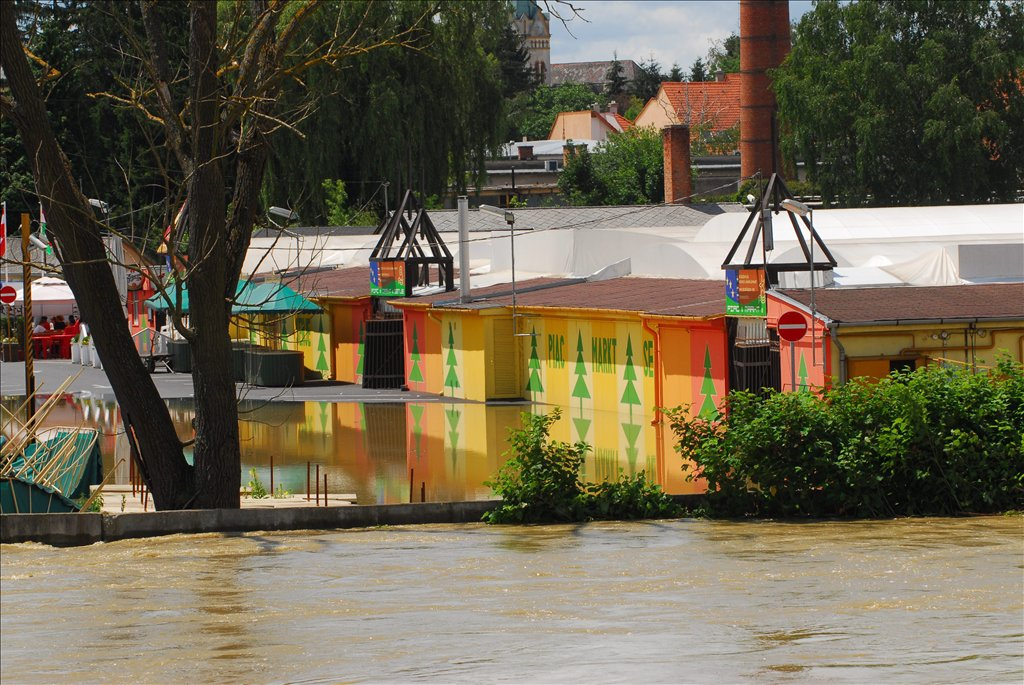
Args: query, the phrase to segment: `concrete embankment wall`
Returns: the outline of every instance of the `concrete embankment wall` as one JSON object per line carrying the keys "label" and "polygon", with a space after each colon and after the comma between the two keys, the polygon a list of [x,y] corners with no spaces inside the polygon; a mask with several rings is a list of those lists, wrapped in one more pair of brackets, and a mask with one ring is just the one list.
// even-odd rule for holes
{"label": "concrete embankment wall", "polygon": [[[499,500],[444,503],[426,503],[337,507],[310,507],[273,509],[195,510],[142,513],[109,514],[87,513],[61,514],[0,514],[0,543],[37,542],[58,546],[74,546],[106,541],[177,534],[217,533],[260,531],[323,530],[371,527],[385,525],[405,525],[479,522],[483,514],[499,504]],[[693,496],[674,496],[677,503],[686,506],[694,506],[700,498]]]}

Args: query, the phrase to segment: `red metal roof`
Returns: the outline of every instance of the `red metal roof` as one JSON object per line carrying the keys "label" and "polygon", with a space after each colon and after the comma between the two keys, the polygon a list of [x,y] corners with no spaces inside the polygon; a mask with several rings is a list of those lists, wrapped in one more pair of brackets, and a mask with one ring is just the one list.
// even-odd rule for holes
{"label": "red metal roof", "polygon": [[[944,286],[908,286],[861,288],[823,288],[815,291],[815,309],[831,319],[842,323],[891,322],[916,320],[987,319],[1024,319],[1024,283],[999,283]],[[784,295],[810,307],[810,289],[779,291]]]}
{"label": "red metal roof", "polygon": [[[627,277],[603,281],[585,282],[569,279],[539,278],[517,283],[516,305],[526,308],[557,308],[636,312],[662,316],[709,317],[724,315],[725,295],[725,281]],[[463,305],[458,303],[458,293],[446,293],[392,302],[398,306],[424,304],[460,308],[480,308],[488,306],[510,307],[512,303],[510,283],[472,290],[473,303]]]}
{"label": "red metal roof", "polygon": [[354,298],[370,296],[370,267],[349,267],[349,268],[307,272],[294,276],[285,275],[281,281],[303,295],[310,298],[321,297],[331,297]]}

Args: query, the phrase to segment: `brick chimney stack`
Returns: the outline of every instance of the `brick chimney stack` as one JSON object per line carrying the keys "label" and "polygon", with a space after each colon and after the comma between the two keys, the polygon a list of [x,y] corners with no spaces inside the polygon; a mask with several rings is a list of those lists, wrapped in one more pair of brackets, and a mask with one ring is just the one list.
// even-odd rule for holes
{"label": "brick chimney stack", "polygon": [[666,204],[690,204],[692,191],[690,144],[690,131],[689,126],[682,124],[667,125],[662,131],[664,160],[664,191]]}
{"label": "brick chimney stack", "polygon": [[747,177],[760,170],[765,177],[780,170],[778,150],[778,132],[776,118],[776,100],[767,71],[780,65],[790,50],[789,0],[740,0],[740,129],[741,175]]}

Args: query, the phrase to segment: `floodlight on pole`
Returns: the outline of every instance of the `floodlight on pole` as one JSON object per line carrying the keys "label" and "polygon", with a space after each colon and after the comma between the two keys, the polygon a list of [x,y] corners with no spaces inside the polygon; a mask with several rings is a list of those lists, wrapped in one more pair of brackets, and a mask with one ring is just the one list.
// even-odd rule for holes
{"label": "floodlight on pole", "polygon": [[813,221],[813,210],[805,204],[790,198],[786,198],[780,203],[783,208],[792,213],[807,219],[810,236],[809,261],[810,295],[811,321],[811,332],[812,366],[816,366],[815,320],[816,318],[814,244],[816,239]]}
{"label": "floodlight on pole", "polygon": [[275,206],[271,206],[267,209],[269,214],[282,220],[287,223],[291,223],[299,221],[299,215],[295,211],[285,208]]}
{"label": "floodlight on pole", "polygon": [[[270,206],[267,210],[267,218],[274,227],[283,234],[288,235],[295,238],[296,246],[296,270],[299,266],[301,245],[301,237],[296,233],[287,230],[286,225],[297,222],[301,219],[296,211],[276,206]],[[279,223],[272,218],[275,217],[284,223]]]}
{"label": "floodlight on pole", "polygon": [[489,214],[503,218],[508,223],[510,234],[511,275],[512,283],[512,312],[513,336],[518,336],[517,323],[517,304],[516,287],[514,233],[515,215],[513,211],[492,206],[491,205],[481,204],[479,210]]}

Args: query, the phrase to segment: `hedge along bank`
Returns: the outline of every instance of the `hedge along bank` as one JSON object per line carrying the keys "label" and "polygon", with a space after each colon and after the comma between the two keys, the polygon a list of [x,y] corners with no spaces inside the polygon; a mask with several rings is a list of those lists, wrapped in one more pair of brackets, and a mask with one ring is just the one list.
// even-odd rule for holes
{"label": "hedge along bank", "polygon": [[1024,509],[1024,373],[1020,364],[1006,357],[989,373],[972,373],[963,369],[934,366],[896,373],[878,382],[862,379],[816,393],[730,393],[727,414],[715,421],[696,419],[681,411],[672,412],[670,420],[682,455],[697,464],[687,477],[706,479],[710,509],[714,514],[793,517],[927,515],[993,512]]}

